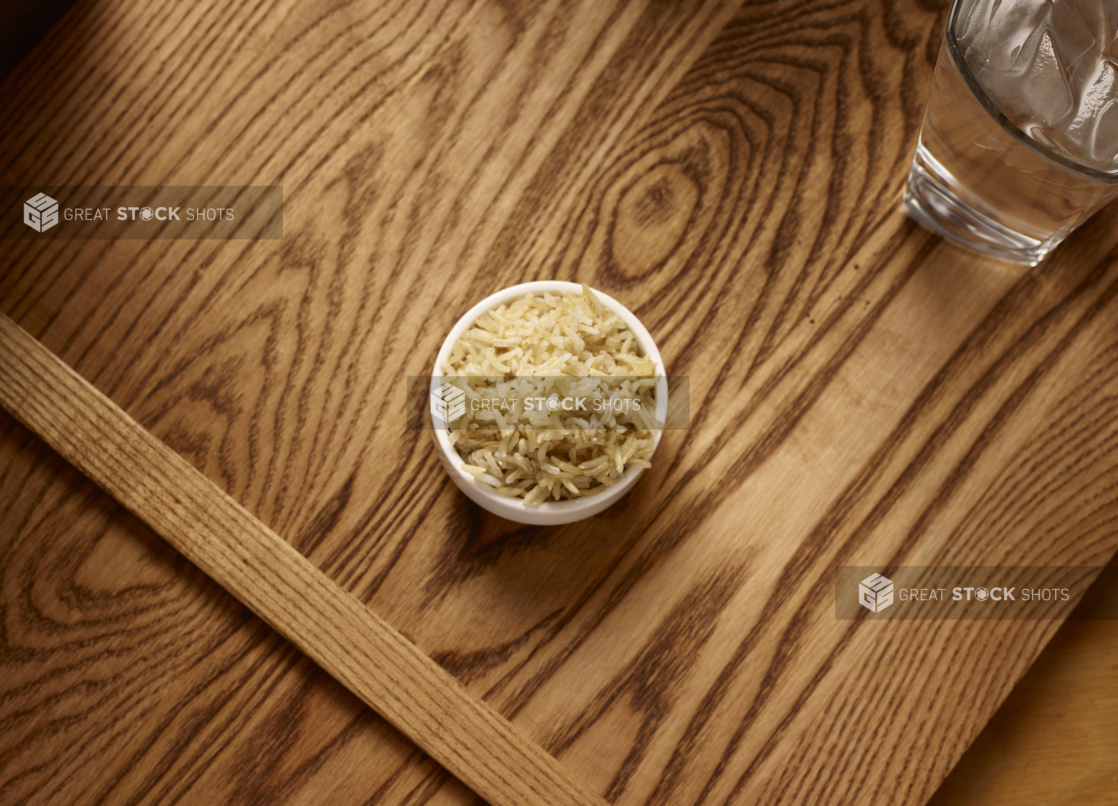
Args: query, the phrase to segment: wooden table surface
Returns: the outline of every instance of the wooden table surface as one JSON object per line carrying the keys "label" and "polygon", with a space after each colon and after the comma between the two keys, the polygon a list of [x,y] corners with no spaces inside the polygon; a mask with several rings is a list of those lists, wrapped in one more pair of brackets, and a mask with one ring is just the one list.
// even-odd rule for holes
{"label": "wooden table surface", "polygon": [[1118,586],[1099,580],[1060,629],[929,801],[928,806],[1069,806],[1073,804],[1118,805]]}
{"label": "wooden table surface", "polygon": [[[0,245],[0,309],[609,800],[617,804],[757,803],[924,804],[1058,629],[1056,621],[836,622],[830,578],[836,565],[1104,565],[1118,550],[1118,363],[1118,208],[1108,207],[1035,270],[982,259],[943,243],[898,210],[946,11],[915,2],[496,2],[211,2],[78,2],[0,89],[0,185],[283,185],[283,241],[3,241]],[[472,794],[5,414],[0,421],[0,803],[470,803]],[[551,529],[517,527],[476,509],[445,478],[426,435],[404,428],[404,378],[426,372],[446,331],[477,299],[514,282],[548,278],[584,281],[623,301],[650,329],[672,374],[690,377],[692,428],[666,434],[650,471],[623,503],[587,523]]]}

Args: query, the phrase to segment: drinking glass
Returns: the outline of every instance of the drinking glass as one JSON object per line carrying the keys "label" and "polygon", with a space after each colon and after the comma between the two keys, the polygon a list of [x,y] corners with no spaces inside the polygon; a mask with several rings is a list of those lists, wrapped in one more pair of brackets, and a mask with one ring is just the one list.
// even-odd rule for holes
{"label": "drinking glass", "polygon": [[1074,229],[1118,193],[1118,4],[1115,0],[954,0],[940,51],[920,136],[904,198],[905,211],[918,222],[950,240],[989,255],[1031,265],[1038,263]]}

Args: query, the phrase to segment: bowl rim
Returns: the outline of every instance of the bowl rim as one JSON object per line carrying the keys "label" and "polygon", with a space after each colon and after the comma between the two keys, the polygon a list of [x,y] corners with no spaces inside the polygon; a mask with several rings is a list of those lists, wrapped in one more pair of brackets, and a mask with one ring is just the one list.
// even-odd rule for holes
{"label": "bowl rim", "polygon": [[[607,491],[584,498],[543,502],[535,507],[525,507],[520,498],[506,498],[488,490],[460,467],[463,461],[447,438],[445,429],[438,427],[430,410],[428,416],[444,467],[463,492],[474,491],[478,495],[468,495],[479,505],[499,516],[523,523],[562,523],[589,517],[602,511],[626,494],[643,472],[643,467],[630,467],[622,478]],[[526,294],[547,292],[582,293],[582,284],[568,281],[546,280],[522,283],[504,288],[486,297],[468,310],[449,331],[436,356],[431,376],[430,393],[437,388],[435,380],[441,377],[441,367],[459,337],[483,314],[501,304]],[[666,419],[668,400],[668,385],[663,360],[652,336],[636,316],[625,306],[604,292],[591,288],[596,297],[624,321],[654,363],[658,375],[656,415],[662,422]],[[656,430],[653,439],[653,454],[660,444],[663,430]]]}

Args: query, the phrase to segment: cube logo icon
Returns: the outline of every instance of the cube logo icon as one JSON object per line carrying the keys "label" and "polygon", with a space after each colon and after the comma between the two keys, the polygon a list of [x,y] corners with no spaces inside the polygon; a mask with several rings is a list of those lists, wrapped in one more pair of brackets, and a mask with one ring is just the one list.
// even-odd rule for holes
{"label": "cube logo icon", "polygon": [[43,193],[39,193],[24,203],[24,223],[38,232],[44,232],[58,223],[59,213],[59,206],[57,201]]}
{"label": "cube logo icon", "polygon": [[449,423],[461,416],[465,413],[465,392],[448,381],[431,393],[431,410],[433,414],[444,422]]}
{"label": "cube logo icon", "polygon": [[878,573],[874,573],[859,584],[859,604],[873,612],[880,612],[894,603],[894,586],[891,580]]}

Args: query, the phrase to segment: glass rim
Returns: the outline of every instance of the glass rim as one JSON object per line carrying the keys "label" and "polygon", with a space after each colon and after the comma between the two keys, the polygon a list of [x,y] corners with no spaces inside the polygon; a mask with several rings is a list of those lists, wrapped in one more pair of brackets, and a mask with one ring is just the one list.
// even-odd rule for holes
{"label": "glass rim", "polygon": [[1004,115],[974,77],[962,53],[956,33],[956,28],[962,8],[969,0],[953,0],[945,32],[946,50],[973,95],[1000,126],[1027,148],[1061,168],[1102,184],[1118,184],[1118,171],[1110,173],[1086,166],[1048,148],[1025,133]]}

